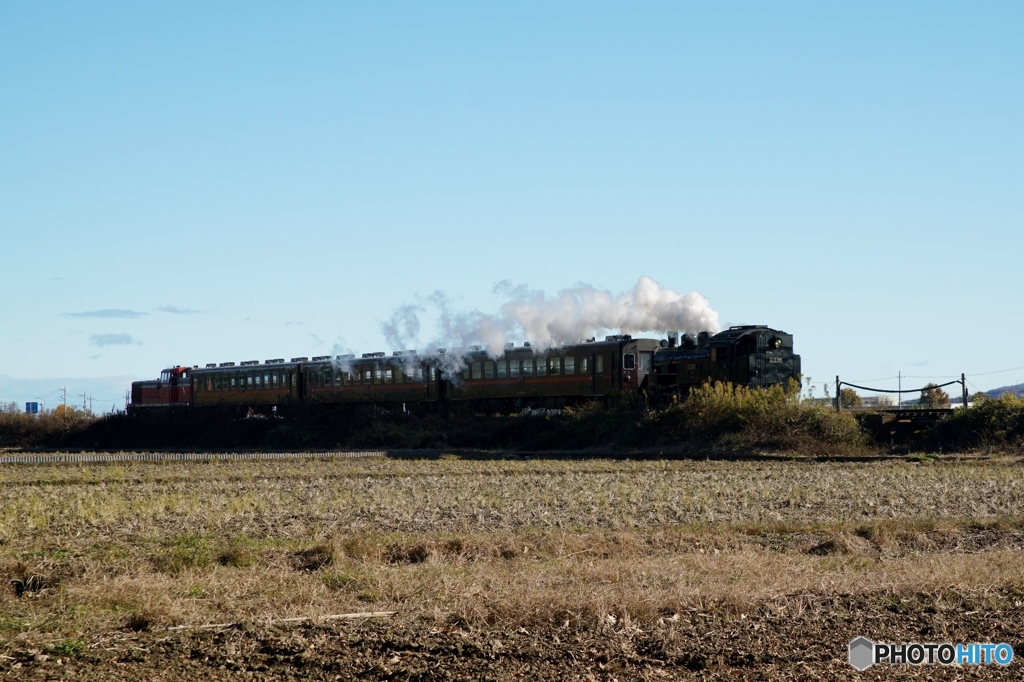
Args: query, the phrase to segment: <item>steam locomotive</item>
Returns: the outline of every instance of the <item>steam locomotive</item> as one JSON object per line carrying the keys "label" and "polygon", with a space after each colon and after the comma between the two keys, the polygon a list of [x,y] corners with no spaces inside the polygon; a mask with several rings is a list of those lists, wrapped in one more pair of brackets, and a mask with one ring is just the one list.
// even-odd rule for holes
{"label": "steam locomotive", "polygon": [[351,355],[283,358],[188,367],[178,366],[164,370],[158,380],[132,383],[131,411],[160,407],[212,408],[275,411],[304,406],[355,404],[389,406],[425,406],[452,403],[472,403],[498,408],[553,407],[626,393],[656,396],[684,395],[693,387],[710,380],[754,387],[767,387],[800,378],[800,356],[793,353],[792,335],[760,325],[735,326],[714,335],[703,331],[695,337],[670,331],[667,339],[633,338],[629,335],[616,335],[543,350],[508,343],[496,359],[479,347],[448,353],[443,349],[424,355],[409,351],[367,353],[358,358]]}

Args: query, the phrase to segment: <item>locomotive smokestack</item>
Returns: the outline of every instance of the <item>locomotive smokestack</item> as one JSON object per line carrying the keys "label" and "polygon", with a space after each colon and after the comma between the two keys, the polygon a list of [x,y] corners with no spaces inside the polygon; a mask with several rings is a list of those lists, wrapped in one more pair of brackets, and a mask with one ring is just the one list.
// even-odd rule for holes
{"label": "locomotive smokestack", "polygon": [[668,332],[668,348],[675,348],[678,344],[679,338],[679,334],[678,330],[672,330]]}

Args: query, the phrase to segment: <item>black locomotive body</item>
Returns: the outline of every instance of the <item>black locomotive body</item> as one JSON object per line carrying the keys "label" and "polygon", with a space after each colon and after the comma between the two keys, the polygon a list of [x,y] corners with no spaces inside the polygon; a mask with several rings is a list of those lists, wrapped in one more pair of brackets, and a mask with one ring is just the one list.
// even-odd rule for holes
{"label": "black locomotive body", "polygon": [[[684,335],[680,344],[671,335],[668,341],[619,335],[543,350],[509,344],[497,358],[481,349],[420,355],[413,351],[345,356],[304,357],[207,365],[190,369],[190,407],[248,409],[259,411],[300,406],[339,405],[423,406],[450,403],[477,404],[495,408],[557,407],[620,393],[645,395],[675,393],[684,394],[692,387],[708,380],[763,387],[784,383],[800,374],[800,357],[793,354],[792,336],[763,326],[734,327],[713,336],[703,331],[696,339]],[[133,391],[133,408],[163,404],[160,392]]]}
{"label": "black locomotive body", "polygon": [[655,357],[655,385],[661,390],[685,394],[693,387],[708,381],[730,383],[737,385],[766,388],[773,385],[785,385],[790,379],[799,380],[801,369],[800,356],[793,353],[793,335],[761,325],[733,326],[713,336],[703,332],[694,339],[685,334],[678,344],[672,335]]}

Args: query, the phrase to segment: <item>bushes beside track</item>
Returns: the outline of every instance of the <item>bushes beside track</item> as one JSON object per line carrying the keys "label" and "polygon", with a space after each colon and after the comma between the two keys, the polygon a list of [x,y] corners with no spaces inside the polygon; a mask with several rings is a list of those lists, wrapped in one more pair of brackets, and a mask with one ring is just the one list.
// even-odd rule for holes
{"label": "bushes beside track", "polygon": [[857,421],[850,413],[837,413],[830,408],[800,401],[798,383],[791,381],[789,387],[775,386],[768,389],[756,389],[724,383],[705,384],[692,390],[687,399],[675,402],[668,407],[651,413],[649,430],[654,444],[677,442],[693,442],[740,450],[760,450],[791,451],[809,454],[850,454],[871,445]]}
{"label": "bushes beside track", "polygon": [[995,399],[981,399],[966,411],[958,409],[949,417],[924,434],[923,443],[930,449],[952,451],[975,450],[989,448],[1004,450],[1024,449],[1024,399],[1011,394],[1007,394]]}
{"label": "bushes beside track", "polygon": [[85,430],[98,419],[80,410],[62,405],[53,410],[35,415],[27,414],[21,411],[14,402],[0,408],[0,447],[17,448],[49,447]]}
{"label": "bushes beside track", "polygon": [[51,421],[19,415],[22,430],[0,431],[0,447],[103,449],[236,450],[424,449],[455,448],[530,451],[669,449],[715,448],[727,451],[786,451],[814,455],[862,453],[871,446],[852,416],[800,402],[797,385],[764,390],[709,383],[694,390],[688,398],[653,408],[636,395],[619,395],[606,402],[594,402],[567,408],[558,413],[498,415],[478,414],[467,406],[420,414],[389,413],[371,409],[318,409],[281,418],[232,416],[202,411],[149,410],[127,415],[114,415],[92,421],[70,421],[51,429]]}
{"label": "bushes beside track", "polygon": [[[289,451],[347,449],[384,449],[407,450],[452,448],[539,451],[717,450],[721,452],[787,452],[812,456],[871,455],[889,447],[873,441],[850,412],[836,413],[833,409],[801,401],[796,383],[764,390],[718,383],[699,386],[685,399],[654,407],[633,395],[620,395],[604,403],[595,402],[563,409],[560,413],[497,415],[478,414],[467,406],[418,414],[392,413],[370,409],[323,409],[289,415],[285,418],[230,416],[211,412],[161,409],[93,418],[74,410],[29,416],[10,409],[0,412],[0,448],[15,448],[199,450],[214,451],[247,450]],[[955,452],[987,448],[1024,449],[1024,399],[1008,396],[979,403],[966,412],[958,411],[899,449],[908,451]]]}

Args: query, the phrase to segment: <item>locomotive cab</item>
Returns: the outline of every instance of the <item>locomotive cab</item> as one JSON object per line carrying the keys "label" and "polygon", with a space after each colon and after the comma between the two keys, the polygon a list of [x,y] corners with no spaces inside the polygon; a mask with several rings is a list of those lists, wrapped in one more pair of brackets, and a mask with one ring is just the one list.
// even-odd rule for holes
{"label": "locomotive cab", "polygon": [[191,390],[190,367],[175,366],[162,371],[159,378],[155,381],[140,381],[132,383],[131,400],[131,407],[136,408],[158,406],[176,406],[189,405],[191,398]]}

